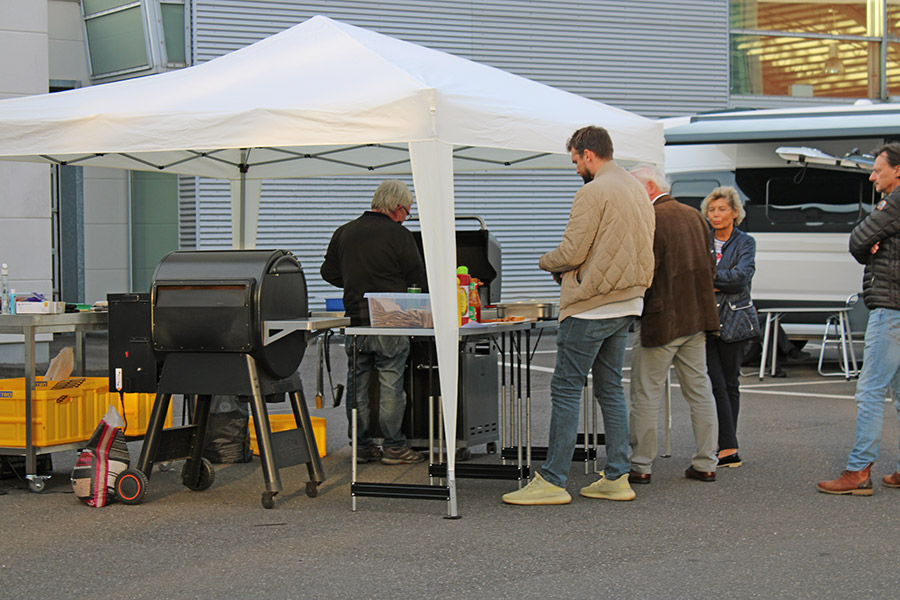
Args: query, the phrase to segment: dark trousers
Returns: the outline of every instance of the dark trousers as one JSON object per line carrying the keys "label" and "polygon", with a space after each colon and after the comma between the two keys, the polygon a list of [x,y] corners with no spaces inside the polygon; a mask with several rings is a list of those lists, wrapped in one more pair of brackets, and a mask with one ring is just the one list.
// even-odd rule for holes
{"label": "dark trousers", "polygon": [[716,403],[719,428],[718,441],[719,449],[738,449],[738,444],[736,432],[740,402],[739,380],[740,374],[740,369],[747,344],[747,340],[731,343],[725,342],[716,337],[707,337],[707,367]]}

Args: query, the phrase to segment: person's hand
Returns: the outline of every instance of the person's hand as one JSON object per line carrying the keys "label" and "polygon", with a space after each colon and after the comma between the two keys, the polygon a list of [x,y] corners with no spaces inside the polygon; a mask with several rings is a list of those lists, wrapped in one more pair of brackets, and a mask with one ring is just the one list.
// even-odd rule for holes
{"label": "person's hand", "polygon": [[881,242],[876,242],[872,247],[870,250],[870,253],[874,255],[878,251],[880,243]]}
{"label": "person's hand", "polygon": [[561,285],[562,278],[562,274],[557,272],[552,272],[551,274],[553,278],[553,279],[556,283]]}

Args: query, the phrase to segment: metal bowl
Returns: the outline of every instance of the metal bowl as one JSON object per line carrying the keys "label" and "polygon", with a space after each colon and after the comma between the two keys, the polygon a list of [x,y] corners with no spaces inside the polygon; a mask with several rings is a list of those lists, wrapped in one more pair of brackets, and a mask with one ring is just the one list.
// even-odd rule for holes
{"label": "metal bowl", "polygon": [[504,302],[496,304],[498,318],[517,317],[532,318],[542,320],[558,319],[559,309],[558,303],[554,301],[542,300],[524,300],[526,301]]}

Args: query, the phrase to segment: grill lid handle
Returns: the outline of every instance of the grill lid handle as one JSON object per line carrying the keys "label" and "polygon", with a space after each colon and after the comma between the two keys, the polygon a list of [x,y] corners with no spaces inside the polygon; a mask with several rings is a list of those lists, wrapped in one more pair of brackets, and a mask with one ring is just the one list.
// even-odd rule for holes
{"label": "grill lid handle", "polygon": [[285,254],[274,261],[270,266],[268,272],[271,274],[282,274],[302,272],[302,267],[299,262],[293,254]]}

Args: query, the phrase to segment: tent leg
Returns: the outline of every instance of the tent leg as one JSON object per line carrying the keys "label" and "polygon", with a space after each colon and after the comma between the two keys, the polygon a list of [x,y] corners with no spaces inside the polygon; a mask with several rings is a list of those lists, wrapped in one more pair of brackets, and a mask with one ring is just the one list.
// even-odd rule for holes
{"label": "tent leg", "polygon": [[448,505],[448,513],[445,519],[457,519],[461,518],[458,512],[457,501],[455,472],[448,469],[447,478],[447,484],[449,492]]}

